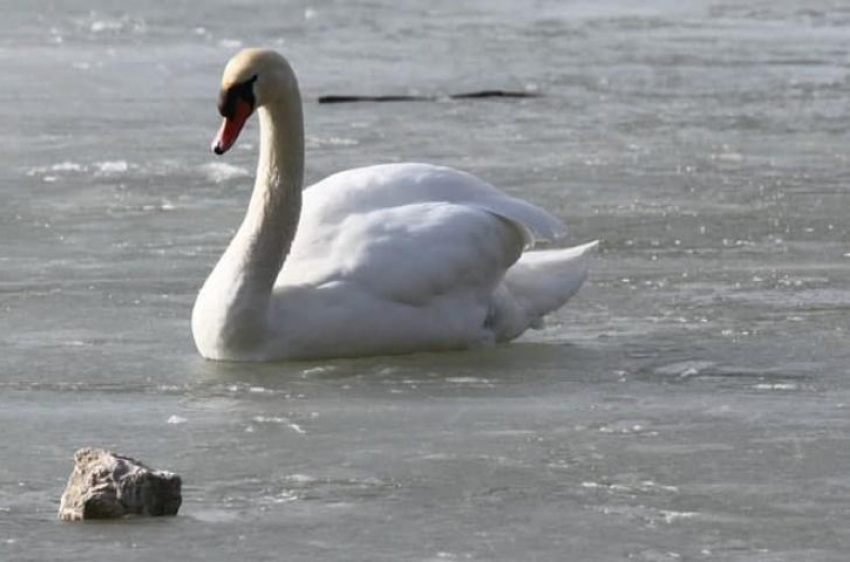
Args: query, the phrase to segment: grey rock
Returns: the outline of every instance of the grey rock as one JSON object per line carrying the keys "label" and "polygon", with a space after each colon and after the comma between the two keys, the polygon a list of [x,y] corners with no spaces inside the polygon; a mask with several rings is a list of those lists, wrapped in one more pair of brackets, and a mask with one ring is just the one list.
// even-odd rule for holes
{"label": "grey rock", "polygon": [[84,448],[75,452],[75,466],[61,499],[59,517],[62,521],[76,521],[90,519],[110,519],[133,515],[155,516],[176,515],[182,502],[180,477],[174,473],[153,470],[136,460],[100,449]]}

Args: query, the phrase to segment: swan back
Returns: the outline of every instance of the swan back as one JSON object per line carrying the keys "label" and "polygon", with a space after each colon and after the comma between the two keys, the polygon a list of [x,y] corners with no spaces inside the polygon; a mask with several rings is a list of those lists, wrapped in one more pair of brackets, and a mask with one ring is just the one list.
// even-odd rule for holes
{"label": "swan back", "polygon": [[312,212],[305,219],[334,224],[353,214],[369,212],[379,208],[389,208],[416,203],[439,202],[458,204],[480,209],[509,221],[522,233],[526,249],[533,246],[536,240],[556,241],[566,235],[566,229],[560,221],[545,210],[505,194],[488,183],[468,173],[447,167],[416,163],[398,163],[377,165],[349,170],[332,175],[307,189],[304,194],[304,203]]}

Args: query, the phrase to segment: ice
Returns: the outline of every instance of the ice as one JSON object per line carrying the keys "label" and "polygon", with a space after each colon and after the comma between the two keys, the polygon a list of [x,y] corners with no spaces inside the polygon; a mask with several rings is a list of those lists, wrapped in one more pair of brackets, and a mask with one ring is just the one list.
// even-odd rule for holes
{"label": "ice", "polygon": [[[850,352],[850,227],[850,158],[846,149],[850,18],[842,3],[777,1],[445,2],[174,2],[11,2],[0,25],[0,70],[3,80],[0,186],[0,560],[49,560],[73,558],[168,560],[178,550],[183,562],[245,560],[618,560],[840,561],[849,550]],[[454,353],[269,364],[209,362],[197,356],[190,329],[193,300],[244,216],[256,167],[258,118],[252,115],[232,152],[214,157],[206,142],[221,120],[215,104],[226,59],[247,45],[279,47],[297,71],[304,101],[307,185],[346,168],[383,162],[426,161],[464,169],[561,217],[571,230],[566,244],[603,239],[584,288],[539,330],[510,345]],[[71,528],[54,523],[57,496],[75,448],[88,445],[113,447],[186,475],[186,504],[174,521]],[[532,83],[540,98],[324,106],[315,102],[319,95],[420,93],[437,96],[491,88],[520,89]]]}
{"label": "ice", "polygon": [[110,161],[94,162],[93,167],[96,174],[103,175],[117,175],[125,173],[130,169],[130,164],[123,160],[117,160],[115,161]]}
{"label": "ice", "polygon": [[251,175],[247,169],[231,164],[223,162],[210,162],[202,166],[201,170],[208,179],[213,182],[218,183],[228,182],[237,179],[250,177]]}

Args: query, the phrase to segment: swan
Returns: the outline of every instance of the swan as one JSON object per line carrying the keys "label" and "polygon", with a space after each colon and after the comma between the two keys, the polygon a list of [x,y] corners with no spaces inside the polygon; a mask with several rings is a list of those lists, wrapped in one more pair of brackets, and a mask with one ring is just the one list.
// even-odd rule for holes
{"label": "swan", "polygon": [[260,127],[260,148],[255,183],[244,219],[197,296],[192,313],[192,334],[199,353],[208,360],[261,361],[385,355],[469,348],[514,339],[530,327],[538,327],[544,315],[562,306],[579,288],[586,276],[588,259],[598,242],[565,249],[527,252],[536,239],[557,239],[565,233],[562,224],[546,211],[505,194],[473,175],[446,167],[417,163],[381,164],[339,172],[303,190],[304,134],[300,93],[295,74],[284,57],[271,49],[245,49],[233,57],[224,68],[218,107],[224,119],[211,147],[219,156],[232,147],[249,115],[257,111]]}

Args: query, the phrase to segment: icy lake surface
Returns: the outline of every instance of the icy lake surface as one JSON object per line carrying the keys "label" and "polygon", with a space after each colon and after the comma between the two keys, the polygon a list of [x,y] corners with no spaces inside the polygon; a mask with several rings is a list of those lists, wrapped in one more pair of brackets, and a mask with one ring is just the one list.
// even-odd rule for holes
{"label": "icy lake surface", "polygon": [[[40,1],[2,0],[0,26],[0,477],[0,560],[363,561],[846,561],[850,549],[850,151],[850,3],[829,1],[408,1]],[[512,345],[481,352],[260,366],[205,363],[194,351],[188,320],[194,295],[242,217],[256,155],[256,121],[224,159],[209,154],[208,144],[218,124],[215,103],[222,64],[242,45],[272,45],[288,55],[300,77],[306,102],[308,181],[360,164],[406,160],[433,161],[469,170],[510,192],[546,207],[568,222],[571,243],[604,240],[587,286],[549,325]],[[184,475],[184,504],[178,518],[101,524],[60,524],[55,515],[75,447],[106,446]],[[314,102],[322,94],[447,94],[487,88],[530,89],[540,98],[325,106]]]}

